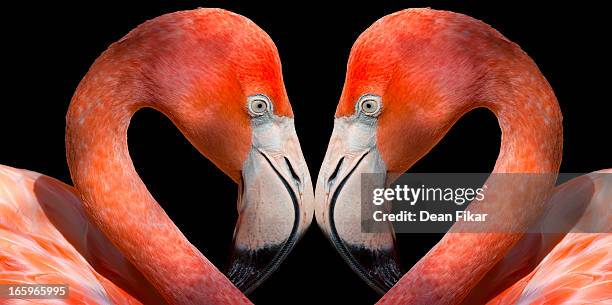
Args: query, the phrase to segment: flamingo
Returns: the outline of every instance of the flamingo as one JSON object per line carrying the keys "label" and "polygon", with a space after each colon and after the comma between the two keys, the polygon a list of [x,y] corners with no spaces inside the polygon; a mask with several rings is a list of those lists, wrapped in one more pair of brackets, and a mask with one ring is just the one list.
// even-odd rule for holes
{"label": "flamingo", "polygon": [[[0,284],[69,284],[68,299],[38,300],[51,304],[251,304],[244,293],[256,287],[277,268],[311,221],[313,194],[310,178],[295,131],[292,110],[283,83],[280,60],[275,45],[266,33],[246,17],[220,9],[198,9],[164,15],[144,23],[113,44],[96,60],[74,93],[66,118],[66,136],[67,158],[74,188],[47,176],[29,171],[0,165]],[[142,107],[154,108],[167,116],[199,151],[239,185],[238,209],[239,215],[234,234],[234,247],[227,278],[190,243],[157,203],[138,176],[128,153],[127,131],[131,116]],[[31,300],[1,299],[2,304],[30,304]],[[202,215],[203,222],[218,215]]]}
{"label": "flamingo", "polygon": [[[556,304],[564,302],[574,304],[611,302],[612,252],[610,201],[612,197],[612,183],[608,170],[580,177],[554,190],[554,196],[548,201],[561,160],[562,150],[562,117],[554,92],[533,61],[520,48],[485,23],[457,13],[427,9],[407,9],[381,18],[361,34],[351,49],[344,86],[335,114],[334,127],[316,185],[315,196],[315,217],[319,225],[352,269],[374,289],[384,295],[377,304],[384,305],[419,304],[471,304]],[[461,232],[461,223],[456,223],[440,242],[403,276],[395,249],[395,235],[390,225],[385,232],[361,233],[361,173],[377,173],[393,181],[393,173],[403,173],[433,148],[460,117],[474,108],[487,108],[496,115],[502,132],[501,149],[492,173],[532,173],[549,177],[529,184],[525,181],[506,189],[489,189],[487,193],[500,192],[507,201],[501,231],[482,233]],[[566,234],[520,234],[532,226],[544,226],[559,213],[559,207],[573,205],[583,207]],[[473,212],[486,211],[486,205],[472,204],[467,208]],[[595,214],[604,218],[594,222]],[[527,186],[540,191],[532,193]]]}

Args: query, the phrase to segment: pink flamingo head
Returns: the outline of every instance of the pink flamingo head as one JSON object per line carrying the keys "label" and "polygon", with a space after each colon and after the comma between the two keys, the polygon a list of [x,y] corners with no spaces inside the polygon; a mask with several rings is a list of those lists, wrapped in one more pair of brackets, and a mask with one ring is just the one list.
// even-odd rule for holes
{"label": "pink flamingo head", "polygon": [[[128,153],[126,135],[131,116],[140,108],[151,107],[168,116],[193,145],[239,185],[238,208],[239,216],[234,235],[235,244],[228,273],[231,280],[244,291],[250,291],[262,282],[279,265],[312,219],[312,188],[309,175],[294,128],[291,108],[283,83],[280,60],[275,45],[266,33],[245,17],[219,9],[198,9],[164,15],[142,24],[113,45],[98,58],[75,92],[67,116],[67,152],[72,177],[84,200],[87,211],[113,242],[171,303],[184,303],[188,298],[212,303],[211,297],[225,298],[222,286],[242,300],[229,283],[184,237],[151,196],[135,171]],[[206,192],[215,192],[203,186],[203,199],[196,199],[189,205],[226,204],[206,200]],[[202,220],[213,219],[218,215],[202,215]]]}
{"label": "pink flamingo head", "polygon": [[[361,233],[361,173],[378,173],[388,180],[388,173],[403,173],[434,147],[460,117],[474,108],[483,107],[490,109],[498,118],[503,135],[501,149],[495,168],[496,172],[554,172],[558,170],[561,153],[561,115],[553,92],[533,61],[515,44],[484,23],[464,15],[427,9],[408,9],[383,17],[361,34],[353,46],[349,57],[345,82],[336,113],[334,128],[326,156],[320,171],[316,187],[315,210],[317,221],[352,268],[374,288],[381,293],[392,287],[402,275],[394,249],[394,233],[390,225],[384,233]],[[412,272],[414,278],[426,278],[435,270],[431,267],[428,274]],[[474,255],[471,259],[482,266],[488,264]],[[490,249],[481,253],[495,258]],[[448,286],[440,284],[433,292],[439,291]],[[456,286],[452,288],[466,290],[465,286]],[[415,303],[433,303],[429,300]]]}

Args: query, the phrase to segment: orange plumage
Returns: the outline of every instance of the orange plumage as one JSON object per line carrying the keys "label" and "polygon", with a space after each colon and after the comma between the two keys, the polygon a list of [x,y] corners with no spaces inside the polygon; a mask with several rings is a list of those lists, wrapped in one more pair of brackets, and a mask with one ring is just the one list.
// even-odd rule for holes
{"label": "orange plumage", "polygon": [[[170,118],[198,150],[235,181],[244,181],[270,188],[287,181],[292,186],[282,186],[282,191],[294,192],[291,213],[304,218],[292,224],[291,239],[298,239],[301,232],[296,226],[308,226],[310,190],[294,191],[301,187],[310,188],[310,180],[293,125],[291,109],[283,83],[280,62],[276,48],[267,34],[244,16],[218,9],[199,9],[164,15],[142,24],[106,50],[95,62],[76,90],[66,117],[66,138],[67,158],[75,188],[36,173],[0,166],[0,283],[69,284],[69,299],[56,301],[42,300],[45,304],[251,304],[246,296],[195,247],[189,242],[154,199],[134,169],[127,147],[127,130],[132,114],[144,107],[155,108]],[[273,167],[255,177],[247,176],[243,169],[250,155],[254,149],[252,121],[253,117],[246,106],[250,96],[264,95],[269,101],[266,115],[274,119],[267,127],[278,132],[285,140],[280,147],[268,145],[285,166],[280,168],[276,159],[271,157],[263,164]],[[258,184],[258,179],[265,179],[271,174],[276,183]],[[21,304],[29,301],[3,300],[12,304]],[[288,180],[290,170],[296,179]],[[267,151],[265,147],[259,150],[261,155]],[[258,238],[247,231],[247,237]]]}
{"label": "orange plumage", "polygon": [[[52,178],[33,172],[0,165],[0,284],[69,284],[69,298],[56,300],[37,300],[38,303],[69,304],[142,304],[134,295],[147,304],[163,304],[161,298],[142,276],[87,218],[79,199],[73,188]],[[31,304],[30,300],[8,299],[0,299],[1,304]]]}
{"label": "orange plumage", "polygon": [[[556,176],[561,163],[563,137],[562,115],[553,90],[531,58],[516,45],[485,23],[461,14],[427,9],[406,9],[381,18],[361,34],[351,49],[343,91],[337,108],[335,126],[317,185],[317,220],[355,271],[377,290],[384,291],[384,285],[393,279],[396,268],[385,259],[382,267],[366,260],[366,265],[359,265],[359,257],[369,257],[361,250],[353,257],[349,249],[368,249],[377,255],[393,253],[392,230],[376,235],[356,232],[349,217],[334,214],[334,208],[347,212],[347,206],[355,200],[350,194],[359,192],[357,175],[374,171],[381,174],[403,173],[432,149],[464,114],[476,108],[487,108],[497,116],[502,135],[500,151],[492,173],[535,173]],[[544,200],[553,187],[552,179],[528,185],[525,181],[488,191],[507,200],[505,208],[498,212],[507,220],[502,224],[511,231],[476,233],[448,233],[379,300],[379,305],[438,304],[459,304],[466,298],[465,304],[481,304],[501,293],[494,304],[580,304],[611,301],[610,275],[610,234],[579,233],[581,224],[589,223],[601,225],[583,232],[610,232],[610,204],[612,183],[605,174],[600,174],[594,190],[583,197],[566,196],[552,200],[546,205]],[[506,232],[525,232],[541,213],[558,204],[565,206],[588,206],[583,218],[602,213],[607,222],[587,220],[576,223],[575,231],[566,235],[544,236]],[[373,96],[381,111],[371,114],[360,109],[361,98]],[[486,211],[487,206],[472,203],[468,209],[472,212]],[[576,183],[591,183],[591,176]],[[561,187],[556,193],[568,195]]]}

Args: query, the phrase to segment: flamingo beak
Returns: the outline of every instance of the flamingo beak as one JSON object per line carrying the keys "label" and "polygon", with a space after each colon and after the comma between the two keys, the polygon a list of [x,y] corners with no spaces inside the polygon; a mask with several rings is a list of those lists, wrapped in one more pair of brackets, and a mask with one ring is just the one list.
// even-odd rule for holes
{"label": "flamingo beak", "polygon": [[310,224],[313,214],[313,190],[310,175],[299,144],[292,118],[270,116],[264,121],[256,122],[252,125],[253,131],[253,145],[243,166],[242,179],[239,189],[238,209],[239,215],[234,234],[234,246],[227,273],[230,280],[245,293],[249,293],[262,283],[270,274],[276,270]]}
{"label": "flamingo beak", "polygon": [[356,118],[337,118],[327,152],[320,170],[315,193],[315,210],[317,222],[339,252],[352,269],[375,290],[382,294],[391,288],[401,277],[399,262],[395,248],[395,235],[391,226],[385,228],[374,233],[365,233],[362,229],[361,182],[362,174],[371,173],[383,177],[383,184],[386,179],[386,167],[376,147],[376,126],[365,124]]}

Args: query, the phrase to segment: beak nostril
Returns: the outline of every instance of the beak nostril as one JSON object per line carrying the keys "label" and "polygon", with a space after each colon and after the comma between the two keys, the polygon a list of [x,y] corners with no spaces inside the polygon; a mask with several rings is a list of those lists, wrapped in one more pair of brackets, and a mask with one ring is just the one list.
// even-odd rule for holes
{"label": "beak nostril", "polygon": [[329,177],[327,183],[329,187],[331,184],[336,178],[340,171],[340,170],[345,158],[343,157],[342,156],[332,174]]}
{"label": "beak nostril", "polygon": [[300,178],[294,169],[294,168],[291,164],[291,163],[287,157],[284,157],[284,159],[289,170],[293,179],[297,182],[298,185],[301,185],[301,180]]}

